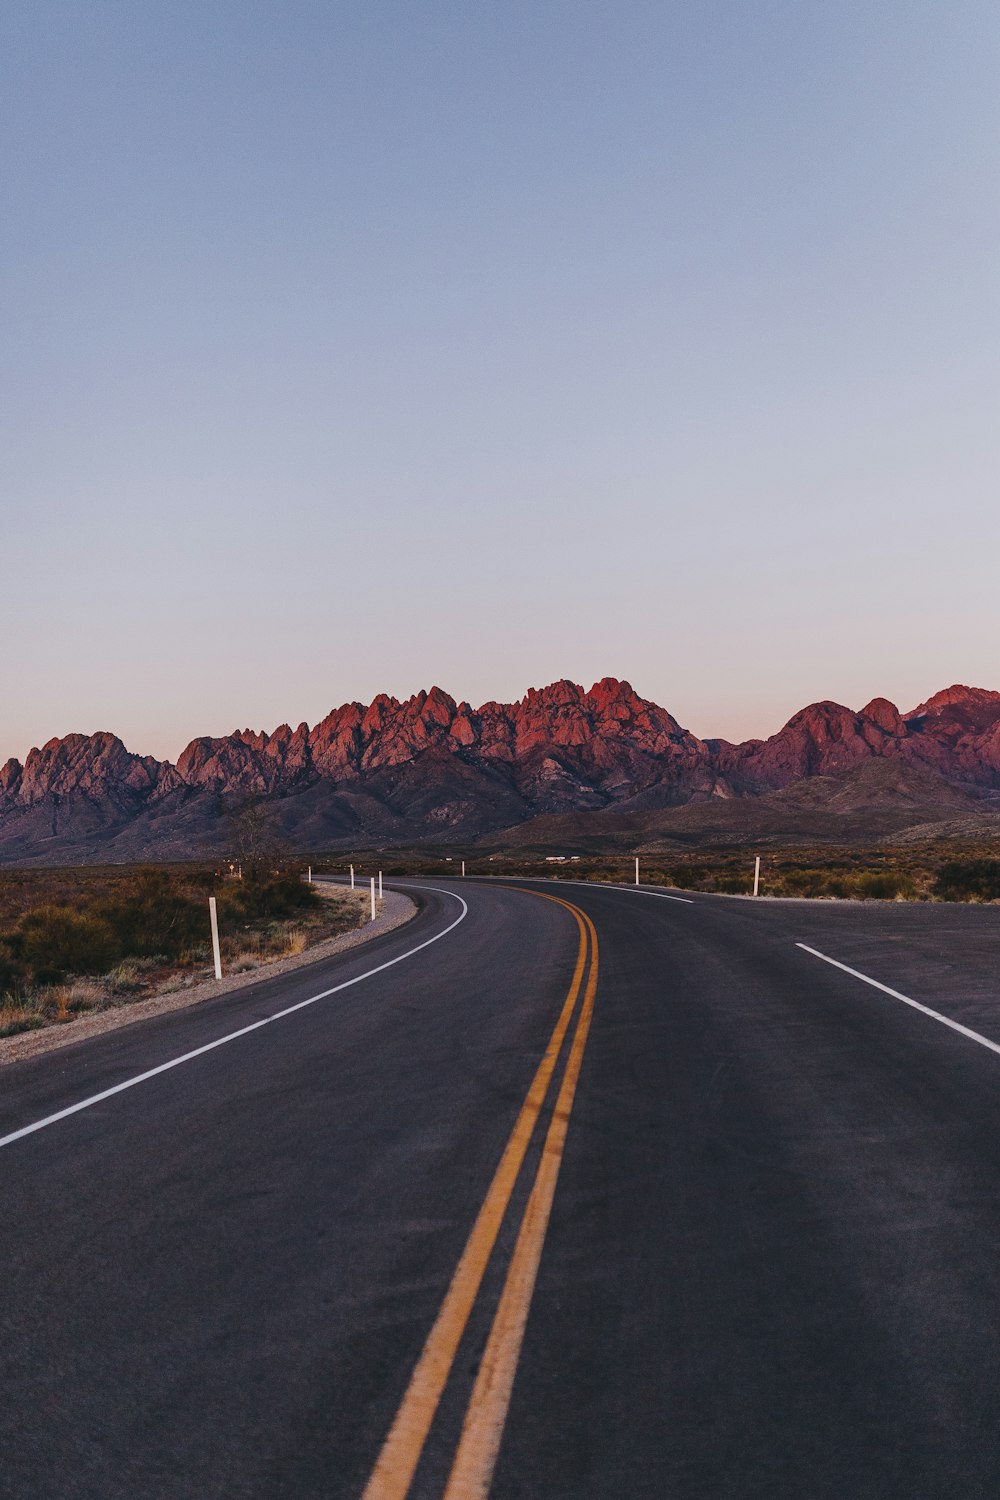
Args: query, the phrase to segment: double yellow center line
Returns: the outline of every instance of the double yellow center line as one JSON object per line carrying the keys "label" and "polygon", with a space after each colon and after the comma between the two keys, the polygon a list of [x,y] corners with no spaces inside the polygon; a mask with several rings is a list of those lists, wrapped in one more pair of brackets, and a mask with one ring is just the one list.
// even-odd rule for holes
{"label": "double yellow center line", "polygon": [[505,1421],[554,1195],[596,994],[598,971],[598,938],[591,919],[575,905],[553,896],[544,896],[571,911],[579,927],[579,950],[568,994],[438,1313],[361,1500],[405,1500],[418,1464],[538,1120],[545,1103],[582,988],[587,980],[557,1098],[501,1295],[470,1400],[443,1500],[486,1500]]}

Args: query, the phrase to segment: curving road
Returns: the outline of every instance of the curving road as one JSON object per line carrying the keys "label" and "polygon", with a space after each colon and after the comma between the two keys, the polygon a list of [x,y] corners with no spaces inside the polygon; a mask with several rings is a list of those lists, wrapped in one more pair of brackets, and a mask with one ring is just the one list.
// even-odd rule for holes
{"label": "curving road", "polygon": [[546,882],[530,889],[474,882],[402,882],[421,905],[413,923],[340,958],[2,1070],[0,1082],[0,1496],[24,1500],[271,1500],[473,1500],[704,1500],[708,1497],[994,1497],[1000,1490],[1000,1284],[1000,910],[980,908],[764,902]]}

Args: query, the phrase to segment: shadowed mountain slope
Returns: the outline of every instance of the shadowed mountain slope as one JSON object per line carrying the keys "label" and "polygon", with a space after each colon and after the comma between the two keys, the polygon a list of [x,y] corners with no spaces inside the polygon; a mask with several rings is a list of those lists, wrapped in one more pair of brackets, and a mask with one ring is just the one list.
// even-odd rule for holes
{"label": "shadowed mountain slope", "polygon": [[650,854],[676,852],[685,848],[751,844],[757,847],[799,845],[864,845],[897,841],[919,826],[922,840],[953,836],[982,837],[1000,831],[1000,800],[983,789],[954,784],[928,770],[897,761],[871,759],[845,770],[795,781],[776,791],[723,800],[716,798],[652,812],[609,808],[589,816],[576,814],[541,816],[481,840],[484,849],[518,848],[527,851],[585,854],[613,848]]}

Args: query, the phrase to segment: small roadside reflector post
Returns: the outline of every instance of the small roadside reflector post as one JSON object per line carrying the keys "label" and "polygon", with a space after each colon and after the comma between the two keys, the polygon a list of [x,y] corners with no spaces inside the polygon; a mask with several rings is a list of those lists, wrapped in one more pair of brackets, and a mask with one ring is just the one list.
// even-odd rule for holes
{"label": "small roadside reflector post", "polygon": [[370,890],[371,910],[371,920],[376,921],[376,885],[375,878],[373,875],[371,878]]}
{"label": "small roadside reflector post", "polygon": [[461,870],[462,878],[465,878],[466,872],[466,863],[464,858],[461,863]]}
{"label": "small roadside reflector post", "polygon": [[635,885],[639,886],[640,882],[639,863],[639,858],[635,857]]}
{"label": "small roadside reflector post", "polygon": [[217,980],[222,978],[221,954],[218,927],[216,898],[212,895],[209,899],[210,918],[215,976]]}
{"label": "small roadside reflector post", "polygon": [[378,895],[380,901],[383,895],[383,880],[381,869],[378,873]]}
{"label": "small roadside reflector post", "polygon": [[307,883],[312,884],[312,869],[309,865],[307,875]]}
{"label": "small roadside reflector post", "polygon": [[760,856],[756,856],[755,861],[753,891],[754,898],[759,896],[761,860]]}
{"label": "small roadside reflector post", "polygon": [[353,864],[350,867],[350,886],[352,890],[355,888],[355,872]]}

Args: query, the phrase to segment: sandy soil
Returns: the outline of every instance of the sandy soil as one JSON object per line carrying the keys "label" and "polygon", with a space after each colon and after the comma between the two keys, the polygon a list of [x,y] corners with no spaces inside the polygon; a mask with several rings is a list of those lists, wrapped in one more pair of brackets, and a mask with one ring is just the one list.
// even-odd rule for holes
{"label": "sandy soil", "polygon": [[[0,1039],[0,1066],[51,1051],[121,1027],[224,995],[277,975],[282,975],[361,945],[402,925],[416,915],[416,906],[410,898],[398,892],[386,891],[378,919],[347,933],[316,943],[301,954],[263,963],[253,970],[225,977],[220,981],[211,979],[169,990],[157,996],[97,1012],[67,1023],[58,1024]],[[322,884],[316,889],[324,895]]]}

